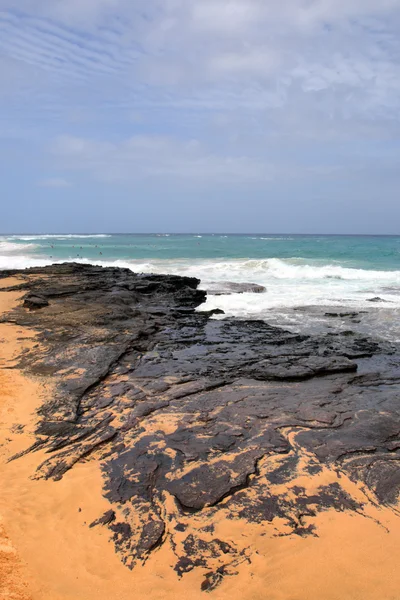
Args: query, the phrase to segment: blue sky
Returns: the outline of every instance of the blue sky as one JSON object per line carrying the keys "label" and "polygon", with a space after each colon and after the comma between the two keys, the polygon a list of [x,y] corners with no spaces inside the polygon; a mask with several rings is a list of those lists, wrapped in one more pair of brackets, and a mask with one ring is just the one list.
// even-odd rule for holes
{"label": "blue sky", "polygon": [[400,0],[121,0],[0,0],[0,116],[1,232],[191,231],[335,233],[400,233]]}

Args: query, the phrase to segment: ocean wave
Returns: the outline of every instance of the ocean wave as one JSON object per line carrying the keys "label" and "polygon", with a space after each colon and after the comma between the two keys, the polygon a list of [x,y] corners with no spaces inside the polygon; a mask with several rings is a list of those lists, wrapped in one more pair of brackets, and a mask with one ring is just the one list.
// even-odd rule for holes
{"label": "ocean wave", "polygon": [[55,263],[52,259],[41,258],[37,258],[29,256],[24,255],[20,256],[16,255],[4,256],[0,255],[0,270],[7,269],[24,269],[32,267],[38,267],[45,266]]}
{"label": "ocean wave", "polygon": [[[142,272],[166,273],[192,276],[197,277],[203,281],[234,281],[238,282],[249,281],[267,284],[273,280],[306,281],[359,281],[380,281],[388,285],[400,285],[400,270],[396,271],[373,270],[348,267],[335,264],[311,264],[304,259],[299,258],[287,259],[270,258],[264,259],[234,259],[230,260],[212,259],[108,259],[104,256],[100,261],[83,258],[78,259],[84,263],[108,266],[118,266]],[[0,241],[0,254],[21,253],[40,247],[34,244],[24,244],[5,241]],[[52,262],[49,257],[39,257],[26,254],[27,267],[32,259]],[[76,261],[76,257],[71,256],[57,262]],[[25,256],[19,256],[19,260],[23,262]]]}
{"label": "ocean wave", "polygon": [[[267,289],[266,294],[233,294],[229,296],[209,296],[207,300],[207,308],[222,308],[228,316],[257,316],[268,320],[269,311],[311,305],[329,306],[334,305],[344,305],[355,308],[366,307],[371,308],[370,298],[378,296],[387,302],[375,303],[373,307],[400,308],[400,271],[381,271],[351,268],[335,264],[327,265],[305,263],[305,259],[286,259],[239,259],[231,260],[209,259],[124,259],[112,260],[102,256],[100,260],[93,260],[71,256],[68,261],[107,267],[129,268],[134,272],[140,273],[173,274],[200,278],[202,289],[215,288],[215,282],[247,282],[262,285]],[[0,269],[33,267],[66,262],[66,258],[55,261],[49,257],[11,252],[0,251]],[[20,248],[22,244],[14,244]]]}
{"label": "ocean wave", "polygon": [[295,264],[291,260],[277,259],[274,258],[257,261],[246,261],[246,265],[243,266],[258,272],[263,271],[273,277],[281,279],[310,279],[314,280],[323,279],[360,280],[386,280],[388,279],[400,282],[400,271],[380,271],[345,267],[335,264],[322,265],[308,264]]}
{"label": "ocean wave", "polygon": [[[72,257],[55,261],[49,257],[30,254],[33,244],[20,244],[0,241],[0,269],[18,269],[70,262],[100,266],[127,268],[137,273],[173,274],[200,278],[202,289],[214,288],[217,282],[246,282],[262,285],[267,289],[264,294],[236,293],[229,295],[209,295],[199,310],[222,309],[227,317],[258,318],[277,325],[303,331],[309,318],[311,330],[318,321],[324,319],[324,308],[315,316],[307,316],[303,310],[292,310],[301,307],[339,307],[376,312],[376,333],[385,328],[387,323],[396,323],[397,319],[378,316],[400,310],[400,271],[383,271],[354,268],[338,264],[323,264],[305,259],[239,259],[231,260],[209,259],[108,259],[103,255],[100,260]],[[400,328],[398,333],[387,333],[395,339],[400,336]],[[327,327],[337,326],[330,319]],[[371,303],[370,298],[382,299]],[[26,252],[20,253],[21,247]]]}
{"label": "ocean wave", "polygon": [[278,241],[292,241],[295,239],[291,237],[261,237],[257,236],[259,237],[251,237],[250,239],[255,240],[259,240]]}
{"label": "ocean wave", "polygon": [[0,240],[0,255],[3,254],[16,253],[25,252],[33,249],[38,246],[34,244],[21,244],[5,241]]}
{"label": "ocean wave", "polygon": [[113,264],[140,270],[142,272],[168,273],[194,276],[199,278],[203,281],[252,281],[266,284],[272,280],[307,281],[327,280],[338,281],[377,281],[388,282],[400,285],[400,271],[384,271],[361,269],[346,267],[335,264],[324,265],[316,264],[297,264],[301,259],[283,259],[271,258],[269,259],[237,259],[231,260],[209,259],[160,259],[150,260],[130,259],[122,261],[107,261]]}
{"label": "ocean wave", "polygon": [[6,236],[9,240],[13,239],[25,241],[43,240],[50,239],[72,239],[76,238],[80,239],[103,238],[108,238],[112,236],[108,234],[95,234],[91,235],[85,234],[86,235],[80,234],[39,234],[35,235],[18,235]]}

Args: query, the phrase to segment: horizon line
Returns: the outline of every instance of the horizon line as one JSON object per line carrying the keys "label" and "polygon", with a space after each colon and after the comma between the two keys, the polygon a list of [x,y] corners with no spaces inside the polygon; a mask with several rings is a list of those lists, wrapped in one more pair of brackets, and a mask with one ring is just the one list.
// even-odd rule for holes
{"label": "horizon line", "polygon": [[225,232],[221,231],[211,232],[194,231],[182,232],[158,231],[148,232],[102,232],[104,231],[92,232],[71,231],[65,232],[49,232],[20,232],[4,233],[0,232],[0,236],[40,236],[44,235],[51,236],[61,236],[74,235],[97,236],[103,235],[112,236],[135,235],[141,236],[152,235],[178,235],[182,236],[189,235],[193,235],[214,236],[218,235],[231,236],[243,236],[252,235],[259,236],[263,235],[278,236],[320,236],[361,237],[400,237],[400,233],[321,233],[323,232],[311,233],[279,232],[274,233],[270,232]]}

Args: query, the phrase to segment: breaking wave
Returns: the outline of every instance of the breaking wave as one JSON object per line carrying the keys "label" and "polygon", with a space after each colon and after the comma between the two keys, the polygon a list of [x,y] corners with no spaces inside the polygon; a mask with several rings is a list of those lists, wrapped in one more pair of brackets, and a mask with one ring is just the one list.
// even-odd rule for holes
{"label": "breaking wave", "polygon": [[356,308],[371,307],[370,299],[374,298],[374,307],[391,308],[400,309],[400,270],[378,270],[354,268],[340,264],[323,264],[319,261],[298,258],[286,259],[234,259],[230,260],[212,259],[123,259],[111,260],[104,256],[101,260],[75,257],[54,260],[47,253],[41,254],[43,246],[37,250],[35,244],[20,243],[11,242],[9,237],[0,241],[0,269],[26,268],[64,262],[67,260],[87,264],[128,268],[135,272],[142,273],[172,274],[195,277],[201,280],[201,288],[216,290],[218,282],[232,282],[253,283],[265,286],[266,292],[262,294],[253,294],[249,293],[225,295],[209,295],[206,304],[202,309],[222,308],[227,316],[254,317],[270,320],[273,312],[307,306],[344,306]]}
{"label": "breaking wave", "polygon": [[2,254],[23,253],[30,250],[34,250],[37,246],[34,244],[21,244],[5,241],[0,240],[0,258]]}
{"label": "breaking wave", "polygon": [[80,239],[103,238],[113,237],[108,234],[95,234],[91,235],[87,234],[39,234],[37,235],[17,235],[7,236],[7,239],[11,240],[12,239],[25,241],[44,240],[51,239],[64,240],[77,238]]}
{"label": "breaking wave", "polygon": [[294,264],[304,259],[285,259],[272,259],[252,260],[239,259],[226,261],[217,259],[188,259],[138,260],[121,260],[102,262],[102,264],[127,267],[142,272],[168,273],[181,275],[199,277],[203,282],[212,281],[252,281],[256,283],[265,284],[272,280],[307,281],[329,280],[344,281],[383,281],[400,285],[400,271],[383,271],[352,268],[338,265]]}

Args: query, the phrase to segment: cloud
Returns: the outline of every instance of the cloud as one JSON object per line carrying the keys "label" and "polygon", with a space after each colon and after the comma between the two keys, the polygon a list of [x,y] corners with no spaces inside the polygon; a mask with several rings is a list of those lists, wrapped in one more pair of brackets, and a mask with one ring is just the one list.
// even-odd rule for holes
{"label": "cloud", "polygon": [[40,187],[47,188],[66,188],[71,187],[71,183],[66,180],[62,178],[47,178],[49,179],[45,179],[38,181],[37,185]]}
{"label": "cloud", "polygon": [[[399,91],[394,83],[399,77],[400,49],[396,34],[400,21],[400,0],[384,0],[379,4],[374,0],[288,0],[281,2],[262,0],[167,0],[150,0],[145,6],[138,0],[91,0],[69,1],[21,0],[18,12],[13,11],[11,0],[0,0],[0,7],[9,8],[0,13],[0,52],[9,59],[26,66],[28,70],[39,69],[47,80],[55,104],[63,105],[65,87],[71,103],[93,103],[100,108],[106,100],[110,105],[118,105],[117,99],[124,98],[131,112],[138,100],[149,107],[158,102],[166,106],[202,107],[208,110],[214,98],[221,98],[225,106],[254,107],[257,99],[279,87],[286,95],[279,95],[283,105],[303,92],[312,95],[324,89],[336,92],[339,85],[343,91],[342,101],[352,103],[349,93],[363,89],[362,98],[353,99],[367,115],[387,104],[386,95],[399,102]],[[254,98],[252,104],[247,100],[251,94]]]}
{"label": "cloud", "polygon": [[[302,123],[313,111],[324,112],[327,118],[354,115],[366,119],[395,118],[400,108],[400,46],[396,33],[400,23],[400,0],[384,0],[379,4],[374,0],[288,0],[281,2],[262,0],[167,0],[149,0],[144,7],[140,0],[82,0],[75,2],[21,0],[18,12],[13,11],[11,0],[0,0],[0,6],[10,9],[0,13],[0,51],[8,62],[0,63],[0,74],[11,81],[14,98],[6,108],[9,122],[18,111],[33,111],[44,121],[69,119],[72,114],[87,114],[100,120],[112,110],[123,120],[136,111],[151,111],[161,108],[173,111],[267,110],[274,107],[289,111],[292,104],[298,106],[298,122]],[[19,77],[10,77],[10,64],[19,71]]]}
{"label": "cloud", "polygon": [[370,170],[382,168],[382,161],[396,161],[400,119],[400,0],[172,0],[18,0],[18,11],[13,0],[0,0],[0,114],[0,152],[6,156],[5,143],[13,139],[25,148],[26,163],[33,170],[61,173],[79,172],[89,180],[119,182],[129,186],[143,180],[206,186],[250,183],[262,190],[267,181],[283,182],[314,177],[342,178],[363,174],[366,189]]}
{"label": "cloud", "polygon": [[237,35],[254,25],[257,20],[265,15],[265,9],[262,3],[257,0],[246,2],[242,0],[204,0],[201,2],[190,3],[189,19],[192,23],[194,28],[206,30],[208,32],[213,31],[220,35]]}
{"label": "cloud", "polygon": [[209,185],[219,183],[232,184],[270,181],[273,175],[271,167],[266,160],[256,159],[241,155],[225,155],[219,156],[208,151],[197,140],[183,141],[167,137],[153,136],[136,136],[117,142],[110,142],[66,136],[59,136],[52,148],[52,153],[62,167],[68,170],[86,172],[95,179],[111,183],[144,180],[205,182]]}

